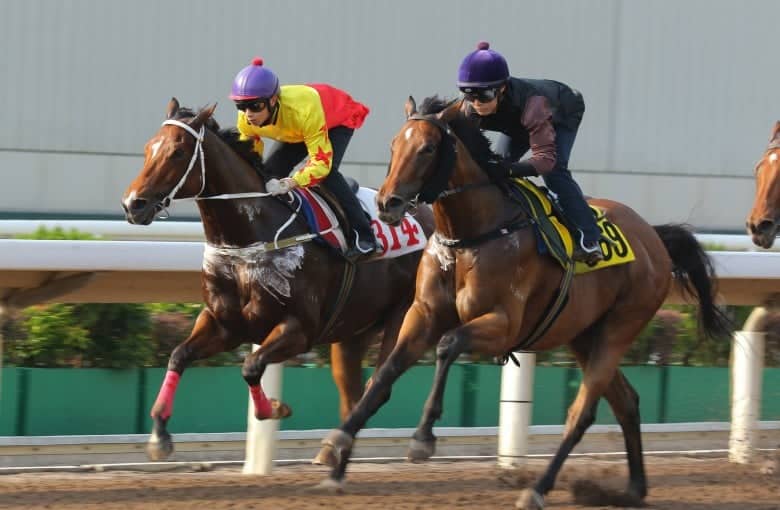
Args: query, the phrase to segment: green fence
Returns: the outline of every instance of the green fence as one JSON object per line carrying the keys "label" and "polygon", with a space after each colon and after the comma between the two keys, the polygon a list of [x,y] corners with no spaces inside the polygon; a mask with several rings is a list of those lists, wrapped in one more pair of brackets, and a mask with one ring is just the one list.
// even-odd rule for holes
{"label": "green fence", "polygon": [[[2,398],[0,402],[0,435],[74,435],[147,433],[151,426],[148,414],[164,375],[164,369],[108,370],[100,369],[54,369],[5,367],[2,371]],[[724,368],[658,367],[623,367],[624,371],[640,395],[643,423],[729,421],[729,370]],[[238,367],[188,368],[181,380],[170,425],[171,432],[234,432],[246,430],[248,393]],[[444,414],[437,426],[496,426],[498,422],[500,366],[460,364],[452,367],[445,395]],[[290,368],[283,370],[283,398],[293,409],[293,416],[281,423],[282,429],[291,430],[330,428],[338,425],[338,396],[328,368]],[[368,423],[369,427],[415,427],[432,381],[433,366],[416,366],[402,376],[394,387],[391,399]],[[576,393],[581,373],[575,368],[536,367],[534,386],[533,424],[561,424],[565,419],[567,407]],[[764,369],[762,420],[780,420],[780,369]],[[602,400],[597,423],[615,423],[608,406]]]}

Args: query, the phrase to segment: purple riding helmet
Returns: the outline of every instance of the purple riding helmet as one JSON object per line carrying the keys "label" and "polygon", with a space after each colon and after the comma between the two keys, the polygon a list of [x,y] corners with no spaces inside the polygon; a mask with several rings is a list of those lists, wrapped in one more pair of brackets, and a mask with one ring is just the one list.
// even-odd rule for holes
{"label": "purple riding helmet", "polygon": [[458,79],[457,86],[461,89],[468,88],[472,89],[491,88],[497,87],[507,81],[509,77],[509,72],[507,63],[503,56],[497,52],[490,49],[488,42],[482,41],[478,43],[476,50],[468,54],[463,60],[458,71]]}
{"label": "purple riding helmet", "polygon": [[255,57],[250,65],[242,69],[236,76],[233,81],[231,93],[229,98],[234,101],[238,101],[265,98],[269,98],[279,92],[279,80],[275,73],[269,69],[263,66],[263,59]]}

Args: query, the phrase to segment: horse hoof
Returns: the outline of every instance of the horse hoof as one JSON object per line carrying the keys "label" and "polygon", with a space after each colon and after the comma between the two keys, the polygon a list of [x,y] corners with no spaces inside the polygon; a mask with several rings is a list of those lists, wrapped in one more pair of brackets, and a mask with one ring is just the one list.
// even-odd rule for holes
{"label": "horse hoof", "polygon": [[532,489],[524,489],[516,501],[515,508],[521,510],[542,510],[544,507],[544,498]]}
{"label": "horse hoof", "polygon": [[170,434],[166,432],[159,434],[154,431],[151,435],[146,447],[146,452],[149,459],[153,461],[162,461],[167,459],[172,454],[174,449]]}
{"label": "horse hoof", "polygon": [[315,458],[312,460],[312,464],[317,465],[321,465],[330,467],[334,467],[338,464],[337,459],[333,449],[330,445],[324,445],[321,449],[317,454]]}
{"label": "horse hoof", "polygon": [[348,454],[351,450],[354,439],[342,430],[338,429],[333,429],[322,441],[322,445],[325,447],[330,447],[336,464],[340,463],[346,452]]}
{"label": "horse hoof", "polygon": [[327,478],[315,486],[314,490],[318,492],[322,492],[332,494],[343,494],[344,490],[344,485],[343,481],[338,481],[331,478]]}
{"label": "horse hoof", "polygon": [[271,414],[268,416],[262,416],[255,412],[255,416],[257,420],[274,419],[278,420],[286,418],[292,415],[292,411],[290,407],[285,403],[279,400],[271,398],[269,401],[271,405]]}
{"label": "horse hoof", "polygon": [[422,441],[412,438],[410,444],[407,456],[408,461],[415,463],[423,462],[429,460],[435,452],[436,440],[428,441]]}

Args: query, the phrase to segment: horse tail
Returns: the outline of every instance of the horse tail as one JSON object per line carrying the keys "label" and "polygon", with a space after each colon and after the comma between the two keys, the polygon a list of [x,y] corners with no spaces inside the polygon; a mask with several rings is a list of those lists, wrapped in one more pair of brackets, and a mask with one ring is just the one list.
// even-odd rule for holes
{"label": "horse tail", "polygon": [[687,225],[675,224],[653,226],[666,248],[672,260],[674,278],[683,290],[683,294],[699,302],[699,322],[707,336],[711,338],[717,338],[729,336],[733,330],[732,322],[721,309],[715,304],[716,288],[715,282],[716,276],[712,262]]}

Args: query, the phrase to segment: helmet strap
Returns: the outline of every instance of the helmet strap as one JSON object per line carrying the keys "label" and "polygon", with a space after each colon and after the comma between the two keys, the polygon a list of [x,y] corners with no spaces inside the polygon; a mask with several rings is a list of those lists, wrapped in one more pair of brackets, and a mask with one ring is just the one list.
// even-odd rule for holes
{"label": "helmet strap", "polygon": [[270,114],[268,118],[260,127],[263,127],[275,123],[279,111],[280,101],[279,94],[275,94],[276,100],[271,107],[271,101],[269,97],[267,109],[268,108]]}

